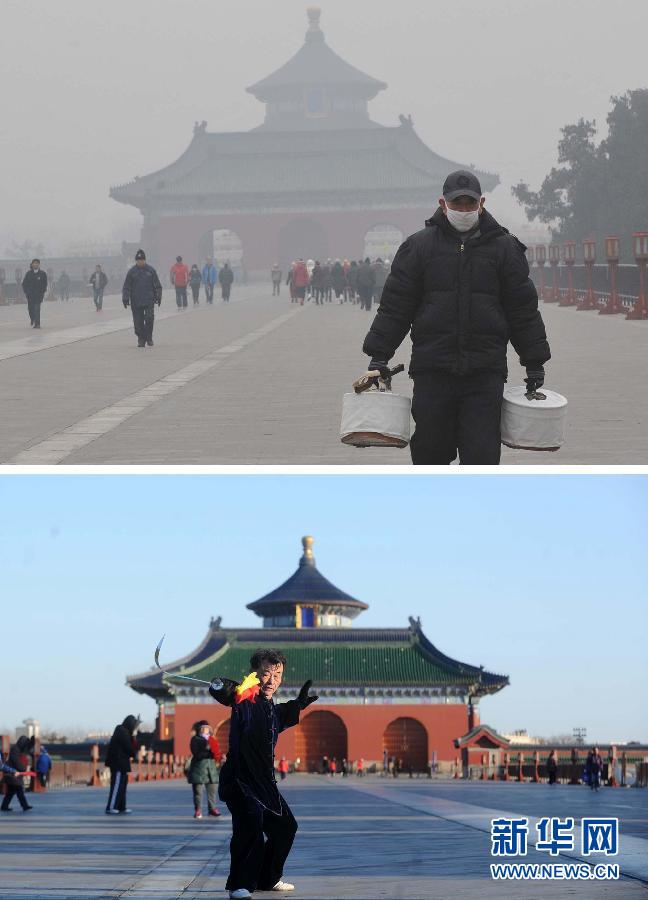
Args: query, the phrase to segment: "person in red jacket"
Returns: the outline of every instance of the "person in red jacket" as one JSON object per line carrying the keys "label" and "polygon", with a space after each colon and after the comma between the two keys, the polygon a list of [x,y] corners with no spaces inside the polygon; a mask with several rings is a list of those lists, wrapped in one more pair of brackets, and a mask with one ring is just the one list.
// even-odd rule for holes
{"label": "person in red jacket", "polygon": [[181,256],[177,256],[175,265],[173,265],[170,271],[170,279],[175,288],[176,294],[176,301],[178,309],[186,309],[188,305],[187,292],[187,288],[189,281],[189,270],[188,265],[184,264]]}
{"label": "person in red jacket", "polygon": [[303,259],[301,257],[294,266],[292,277],[292,284],[295,286],[296,296],[303,307],[307,287],[310,280],[307,267]]}

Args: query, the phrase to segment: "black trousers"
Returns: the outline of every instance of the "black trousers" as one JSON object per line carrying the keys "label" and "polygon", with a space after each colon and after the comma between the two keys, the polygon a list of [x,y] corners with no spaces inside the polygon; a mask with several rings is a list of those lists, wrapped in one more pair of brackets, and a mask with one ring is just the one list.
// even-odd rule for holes
{"label": "black trousers", "polygon": [[41,300],[36,300],[28,299],[28,310],[30,319],[33,325],[40,326]]}
{"label": "black trousers", "polygon": [[154,304],[145,306],[132,307],[132,313],[135,333],[141,343],[152,339],[154,322]]}
{"label": "black trousers", "polygon": [[206,299],[207,303],[212,303],[213,299],[214,285],[208,282],[204,282]]}
{"label": "black trousers", "polygon": [[428,372],[414,376],[412,413],[416,426],[410,445],[412,461],[415,465],[449,465],[459,455],[460,463],[466,465],[499,465],[501,452],[500,426],[504,379],[503,374],[486,372],[467,376],[457,376],[442,372]]}
{"label": "black trousers", "polygon": [[10,804],[14,796],[17,796],[20,804],[23,810],[27,809],[29,805],[25,797],[24,789],[22,784],[18,785],[14,785],[6,784],[6,793],[0,808],[4,811],[8,810],[10,808]]}
{"label": "black trousers", "polygon": [[231,864],[226,886],[227,891],[246,887],[249,892],[271,889],[282,877],[284,864],[292,846],[297,829],[297,823],[285,800],[281,798],[282,815],[271,813],[257,801],[237,790],[226,802],[232,816],[233,833],[230,843]]}
{"label": "black trousers", "polygon": [[187,286],[181,287],[176,286],[175,290],[176,294],[176,302],[178,308],[185,308],[188,306],[187,291]]}
{"label": "black trousers", "polygon": [[200,284],[191,284],[191,288],[193,297],[194,304],[198,304],[199,300]]}
{"label": "black trousers", "polygon": [[223,301],[229,302],[231,290],[231,285],[227,284],[222,284],[222,289],[221,287]]}
{"label": "black trousers", "polygon": [[126,809],[126,791],[128,783],[128,772],[115,769],[111,769],[111,774],[109,794],[106,809],[106,813],[112,810],[123,811]]}
{"label": "black trousers", "polygon": [[360,299],[361,308],[370,311],[372,303],[372,296],[373,292],[371,288],[366,288],[358,288],[358,292]]}

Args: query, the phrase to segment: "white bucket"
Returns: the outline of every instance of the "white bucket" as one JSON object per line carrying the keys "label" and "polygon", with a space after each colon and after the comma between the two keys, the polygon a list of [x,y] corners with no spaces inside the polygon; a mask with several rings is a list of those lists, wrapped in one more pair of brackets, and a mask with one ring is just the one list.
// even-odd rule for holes
{"label": "white bucket", "polygon": [[387,391],[370,390],[362,393],[346,393],[343,398],[343,404],[341,428],[341,442],[359,447],[381,446],[404,448],[410,441],[410,414],[411,402],[410,398]]}
{"label": "white bucket", "polygon": [[519,387],[506,387],[504,391],[501,422],[501,440],[504,445],[517,449],[556,451],[564,444],[568,400],[560,394],[543,388],[539,391],[546,399],[542,400],[526,399],[526,387]]}

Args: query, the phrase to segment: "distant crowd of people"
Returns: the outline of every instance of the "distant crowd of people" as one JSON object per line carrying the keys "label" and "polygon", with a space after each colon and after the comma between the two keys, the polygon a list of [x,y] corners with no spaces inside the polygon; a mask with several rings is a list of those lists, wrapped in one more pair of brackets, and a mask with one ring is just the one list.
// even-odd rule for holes
{"label": "distant crowd of people", "polygon": [[[368,256],[364,260],[328,259],[322,263],[318,260],[299,258],[292,263],[285,282],[289,286],[291,302],[302,304],[313,299],[316,305],[333,302],[334,297],[339,304],[348,302],[359,305],[362,310],[370,311],[374,301],[379,302],[390,267],[390,260],[378,258],[373,261]],[[271,268],[271,278],[273,289],[273,295],[279,295],[282,281],[282,271],[277,263]]]}

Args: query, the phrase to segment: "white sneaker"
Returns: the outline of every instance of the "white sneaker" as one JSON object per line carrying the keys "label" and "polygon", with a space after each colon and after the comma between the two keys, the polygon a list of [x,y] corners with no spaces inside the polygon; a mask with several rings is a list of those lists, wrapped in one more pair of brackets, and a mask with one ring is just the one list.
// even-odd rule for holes
{"label": "white sneaker", "polygon": [[275,886],[270,890],[278,892],[287,892],[295,890],[295,885],[281,881],[280,881],[275,884]]}
{"label": "white sneaker", "polygon": [[245,898],[251,898],[252,894],[245,888],[240,888],[242,889],[230,890],[229,893],[230,900],[245,900]]}

